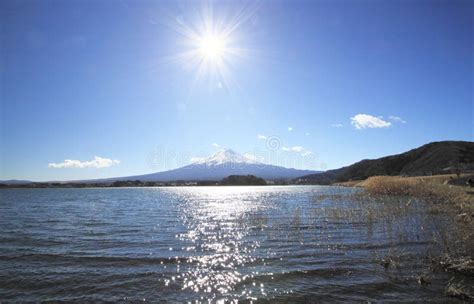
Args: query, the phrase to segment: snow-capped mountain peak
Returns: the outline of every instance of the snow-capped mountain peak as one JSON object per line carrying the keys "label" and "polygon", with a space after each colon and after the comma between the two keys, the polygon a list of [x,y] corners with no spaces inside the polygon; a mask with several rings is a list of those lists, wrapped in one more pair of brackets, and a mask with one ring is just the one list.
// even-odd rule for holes
{"label": "snow-capped mountain peak", "polygon": [[254,175],[266,179],[291,179],[306,175],[317,173],[316,171],[308,170],[301,170],[266,164],[261,163],[256,161],[254,156],[247,154],[242,155],[230,149],[223,149],[206,158],[196,159],[188,165],[178,168],[166,171],[142,175],[124,177],[112,179],[106,181],[121,180],[163,181],[217,181],[231,175]]}
{"label": "snow-capped mountain peak", "polygon": [[236,152],[231,149],[221,149],[212,155],[206,158],[201,159],[194,162],[193,164],[205,164],[209,166],[215,165],[219,165],[229,163],[236,163],[241,164],[245,163],[250,164],[258,164],[258,162],[249,156],[240,154]]}

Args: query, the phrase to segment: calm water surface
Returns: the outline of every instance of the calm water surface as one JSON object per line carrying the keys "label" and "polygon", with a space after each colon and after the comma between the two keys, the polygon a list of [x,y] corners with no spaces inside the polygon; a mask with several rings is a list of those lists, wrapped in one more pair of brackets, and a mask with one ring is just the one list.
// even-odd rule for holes
{"label": "calm water surface", "polygon": [[[275,302],[396,301],[425,301],[444,302],[453,300],[443,296],[448,276],[443,273],[435,274],[430,285],[419,285],[415,277],[425,271],[424,253],[429,250],[436,232],[417,210],[395,217],[383,217],[383,202],[369,210],[363,203],[354,201],[350,194],[357,190],[334,187],[306,186],[271,187],[197,187],[86,189],[0,189],[0,300],[13,301],[100,301],[204,302],[227,300]],[[404,259],[395,267],[384,268],[379,260],[393,252]]]}

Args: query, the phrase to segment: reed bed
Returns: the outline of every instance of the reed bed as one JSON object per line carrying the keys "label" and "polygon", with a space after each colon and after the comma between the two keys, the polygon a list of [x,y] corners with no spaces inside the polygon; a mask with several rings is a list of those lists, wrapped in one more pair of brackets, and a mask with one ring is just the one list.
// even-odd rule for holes
{"label": "reed bed", "polygon": [[[334,220],[357,223],[380,223],[392,229],[397,239],[409,238],[413,233],[413,227],[400,225],[404,218],[407,222],[419,223],[427,227],[432,227],[432,243],[424,254],[419,252],[420,258],[428,262],[426,271],[415,278],[420,285],[429,284],[431,275],[429,271],[442,271],[450,274],[451,279],[447,285],[445,291],[448,296],[470,301],[474,301],[474,290],[472,284],[474,276],[474,258],[472,254],[474,250],[474,192],[471,187],[454,186],[447,183],[453,176],[445,175],[443,176],[411,177],[389,176],[375,176],[362,181],[354,181],[337,185],[356,187],[361,187],[363,191],[358,191],[348,197],[322,197],[315,199],[315,202],[326,201],[353,201],[352,208],[339,208],[340,205],[326,208],[326,215]],[[389,271],[404,263],[403,254],[397,254],[399,247],[395,245],[390,251],[377,258],[379,264]]]}
{"label": "reed bed", "polygon": [[454,207],[464,209],[468,211],[474,212],[474,196],[470,194],[466,187],[452,186],[445,183],[442,179],[438,179],[427,177],[410,177],[388,176],[374,176],[357,184],[364,188],[365,192],[372,195],[384,195],[407,196],[423,200],[432,203],[441,203],[447,207]]}

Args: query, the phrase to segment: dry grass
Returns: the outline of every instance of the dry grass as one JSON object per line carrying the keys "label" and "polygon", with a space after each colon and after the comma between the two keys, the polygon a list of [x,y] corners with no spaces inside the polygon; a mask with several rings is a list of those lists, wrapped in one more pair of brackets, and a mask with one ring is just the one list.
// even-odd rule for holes
{"label": "dry grass", "polygon": [[[433,215],[436,222],[436,215],[443,215],[447,218],[451,219],[451,227],[455,228],[447,235],[440,233],[439,245],[444,248],[446,254],[438,263],[445,271],[458,273],[466,277],[472,277],[474,274],[474,264],[472,256],[474,245],[474,196],[468,187],[452,186],[446,182],[452,177],[448,175],[443,176],[423,177],[409,177],[375,176],[357,184],[364,188],[364,193],[372,197],[383,196],[395,196],[419,199],[429,204],[426,216]],[[472,300],[471,291],[459,283],[451,283],[447,285],[446,294],[453,297]]]}
{"label": "dry grass", "polygon": [[[474,259],[472,254],[474,250],[474,196],[471,188],[467,187],[449,185],[448,181],[457,177],[453,175],[440,175],[438,176],[404,177],[396,176],[375,176],[362,181],[353,181],[336,184],[340,186],[362,187],[364,191],[359,191],[350,198],[361,205],[351,208],[336,208],[327,211],[329,216],[336,220],[343,220],[353,222],[374,223],[378,222],[389,228],[388,232],[394,234],[395,239],[408,238],[413,235],[413,225],[402,226],[399,222],[416,223],[426,227],[431,227],[432,241],[431,245],[426,247],[426,253],[418,252],[419,256],[426,255],[426,260],[431,262],[433,266],[428,269],[441,269],[449,273],[453,278],[446,287],[446,295],[470,301],[474,300],[473,289],[469,287],[474,277]],[[395,247],[383,256],[377,257],[378,262],[388,271],[392,270],[403,263],[402,254],[396,252],[401,248]],[[430,284],[430,272],[415,276],[416,281],[421,285]],[[417,233],[423,233],[423,228]]]}
{"label": "dry grass", "polygon": [[453,246],[456,247],[463,245],[474,247],[474,195],[470,194],[469,188],[449,185],[445,182],[450,176],[420,177],[403,177],[381,176],[376,176],[367,179],[359,184],[364,188],[366,194],[373,196],[400,196],[418,199],[428,203],[428,207],[427,212],[433,215],[439,215],[443,214],[452,220],[452,224],[458,228],[459,234],[450,236],[454,241]]}
{"label": "dry grass", "polygon": [[449,179],[449,175],[443,175],[443,176],[421,177],[378,176],[371,177],[357,184],[364,188],[369,194],[378,195],[400,195],[413,197],[424,200],[428,202],[441,203],[455,207],[459,207],[464,210],[473,212],[474,209],[472,209],[474,201],[473,196],[468,194],[467,188],[463,187],[446,185],[446,181]]}
{"label": "dry grass", "polygon": [[[408,180],[416,180],[429,183],[436,184],[447,184],[448,181],[461,177],[473,176],[470,174],[462,174],[458,177],[456,174],[442,174],[444,175],[422,176],[407,177],[395,176],[377,176],[379,177],[392,178],[396,178]],[[337,186],[356,187],[364,187],[364,182],[368,180],[352,180],[350,181],[334,183],[333,185]]]}
{"label": "dry grass", "polygon": [[467,289],[467,288],[463,281],[459,282],[454,282],[450,281],[447,286],[445,291],[446,295],[463,300],[467,301],[471,302],[470,301],[474,300],[474,299]]}
{"label": "dry grass", "polygon": [[452,258],[451,256],[447,255],[439,259],[438,263],[443,269],[447,271],[451,271],[463,274],[467,276],[474,276],[474,260],[470,257]]}

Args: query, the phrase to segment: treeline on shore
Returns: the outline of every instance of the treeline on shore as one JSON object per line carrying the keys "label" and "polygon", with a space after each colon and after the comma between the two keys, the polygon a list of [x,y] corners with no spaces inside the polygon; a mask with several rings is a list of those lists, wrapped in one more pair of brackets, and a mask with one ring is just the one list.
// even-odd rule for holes
{"label": "treeline on shore", "polygon": [[251,175],[231,175],[219,181],[186,181],[182,180],[166,182],[145,181],[137,180],[131,180],[107,182],[38,182],[15,184],[4,184],[0,183],[0,188],[104,188],[127,187],[161,187],[184,186],[203,186],[248,185],[287,185],[291,184],[290,181],[265,181],[264,179]]}

